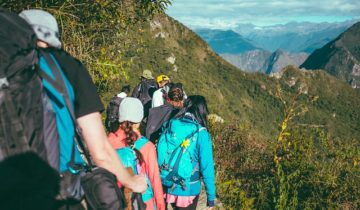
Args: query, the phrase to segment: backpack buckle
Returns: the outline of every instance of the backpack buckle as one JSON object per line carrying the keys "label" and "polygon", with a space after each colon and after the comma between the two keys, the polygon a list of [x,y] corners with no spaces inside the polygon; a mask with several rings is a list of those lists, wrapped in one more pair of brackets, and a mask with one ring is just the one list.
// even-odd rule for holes
{"label": "backpack buckle", "polygon": [[1,89],[5,89],[5,88],[9,87],[9,83],[6,77],[2,78],[0,78],[0,87]]}
{"label": "backpack buckle", "polygon": [[187,189],[187,187],[184,179],[180,177],[180,178],[173,176],[172,178],[173,184],[170,190],[170,192],[173,192],[176,187],[176,185],[180,185],[182,189],[182,190],[186,191]]}
{"label": "backpack buckle", "polygon": [[169,169],[168,164],[163,163],[160,168],[163,170],[168,170]]}
{"label": "backpack buckle", "polygon": [[173,189],[175,184],[176,187],[176,185],[180,185],[183,190],[186,191],[187,189],[186,183],[184,178],[178,175],[179,174],[172,174],[174,173],[168,175],[168,176],[170,175],[170,177],[168,177],[166,178],[170,180],[174,183],[173,187],[172,187]]}

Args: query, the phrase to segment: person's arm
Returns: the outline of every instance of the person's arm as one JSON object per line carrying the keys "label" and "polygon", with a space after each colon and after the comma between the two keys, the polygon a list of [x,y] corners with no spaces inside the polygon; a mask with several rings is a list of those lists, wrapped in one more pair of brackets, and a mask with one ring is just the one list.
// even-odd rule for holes
{"label": "person's arm", "polygon": [[85,115],[77,119],[77,121],[82,131],[83,136],[87,145],[94,162],[98,166],[106,169],[110,171],[115,174],[117,178],[122,184],[131,189],[135,192],[144,192],[147,187],[145,176],[141,175],[137,176],[132,176],[128,173],[119,159],[115,151],[107,140],[107,137],[101,120],[101,116],[99,112],[95,112],[90,114]]}
{"label": "person's arm", "polygon": [[203,130],[199,132],[199,140],[198,138],[200,161],[200,171],[203,177],[204,182],[207,195],[207,206],[212,207],[216,204],[214,204],[216,196],[215,178],[215,174],[213,157],[212,146],[211,138],[209,134],[206,130]]}
{"label": "person's arm", "polygon": [[156,150],[154,144],[150,142],[147,143],[147,144],[143,146],[140,150],[144,157],[145,167],[146,172],[151,184],[154,194],[154,198],[157,210],[165,210],[165,204],[162,185],[160,177],[159,169]]}

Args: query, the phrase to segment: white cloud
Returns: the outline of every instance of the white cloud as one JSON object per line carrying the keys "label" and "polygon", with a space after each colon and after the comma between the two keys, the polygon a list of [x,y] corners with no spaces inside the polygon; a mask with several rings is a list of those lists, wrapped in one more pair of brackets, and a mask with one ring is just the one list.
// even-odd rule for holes
{"label": "white cloud", "polygon": [[326,21],[330,22],[335,21],[341,21],[354,18],[360,16],[360,0],[324,0],[320,1],[312,0],[277,0],[273,1],[269,0],[174,0],[173,5],[169,9],[167,13],[190,27],[200,27],[211,26],[211,28],[228,28],[240,23],[253,23],[259,25],[269,25],[281,23],[285,23],[291,21],[314,21],[312,22]]}

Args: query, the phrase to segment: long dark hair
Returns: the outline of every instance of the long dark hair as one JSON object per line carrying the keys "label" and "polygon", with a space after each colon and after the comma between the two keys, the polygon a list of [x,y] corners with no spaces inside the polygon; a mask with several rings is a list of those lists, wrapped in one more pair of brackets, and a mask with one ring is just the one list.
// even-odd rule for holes
{"label": "long dark hair", "polygon": [[143,156],[142,155],[139,150],[137,150],[134,146],[135,141],[138,139],[138,135],[135,132],[132,127],[133,123],[132,123],[128,121],[125,121],[120,123],[120,128],[125,132],[126,136],[125,143],[126,141],[127,146],[130,146],[135,152],[138,160],[140,164],[144,162]]}
{"label": "long dark hair", "polygon": [[200,124],[205,127],[207,127],[207,121],[208,109],[205,97],[200,95],[194,95],[190,96],[186,99],[184,107],[175,117],[176,118],[181,118],[185,116],[187,112],[188,113],[191,113],[194,117],[196,121]]}

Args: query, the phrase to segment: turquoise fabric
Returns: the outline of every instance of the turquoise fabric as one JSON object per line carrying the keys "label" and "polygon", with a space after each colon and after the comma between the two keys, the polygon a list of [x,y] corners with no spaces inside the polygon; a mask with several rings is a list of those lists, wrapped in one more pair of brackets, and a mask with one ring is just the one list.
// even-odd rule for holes
{"label": "turquoise fabric", "polygon": [[[127,146],[116,150],[119,157],[126,168],[129,167],[133,170],[135,174],[138,174],[137,166],[138,166],[136,155],[135,151],[130,147]],[[146,179],[148,186],[146,192],[142,194],[142,198],[144,202],[146,202],[153,198],[153,192],[150,181],[147,175],[146,174]],[[137,140],[135,142],[134,146],[139,152],[141,148],[147,143],[148,143],[148,139],[142,136]]]}
{"label": "turquoise fabric", "polygon": [[[67,164],[70,162],[74,141],[75,131],[75,127],[72,119],[70,113],[66,107],[64,98],[50,83],[43,79],[43,86],[51,102],[53,110],[55,114],[56,120],[56,124],[59,136],[60,142],[60,164],[59,169],[61,173],[69,169]],[[70,101],[74,104],[75,94],[71,84],[63,72],[59,64],[56,60],[54,56],[50,54],[50,56],[60,70],[61,75],[65,83],[65,86],[69,96]],[[55,78],[49,66],[46,62],[44,57],[39,57],[39,64],[42,71],[52,78],[55,79]],[[78,150],[76,148],[75,153],[75,163],[80,164],[84,163],[82,159]]]}
{"label": "turquoise fabric", "polygon": [[[201,187],[200,176],[203,179],[206,189],[208,201],[214,201],[216,196],[215,191],[214,163],[213,159],[211,138],[207,130],[195,121],[189,118],[184,118],[180,119],[174,119],[168,122],[161,136],[157,145],[158,162],[160,169],[160,174],[162,182],[165,187],[165,193],[181,196],[195,196],[200,194]],[[186,148],[180,159],[180,165],[178,171],[178,175],[185,179],[186,189],[180,185],[173,185],[174,182],[167,179],[168,174],[172,171],[177,157],[182,149],[181,145],[189,135],[193,137],[187,139],[190,143]],[[200,177],[195,174],[199,173]]]}

